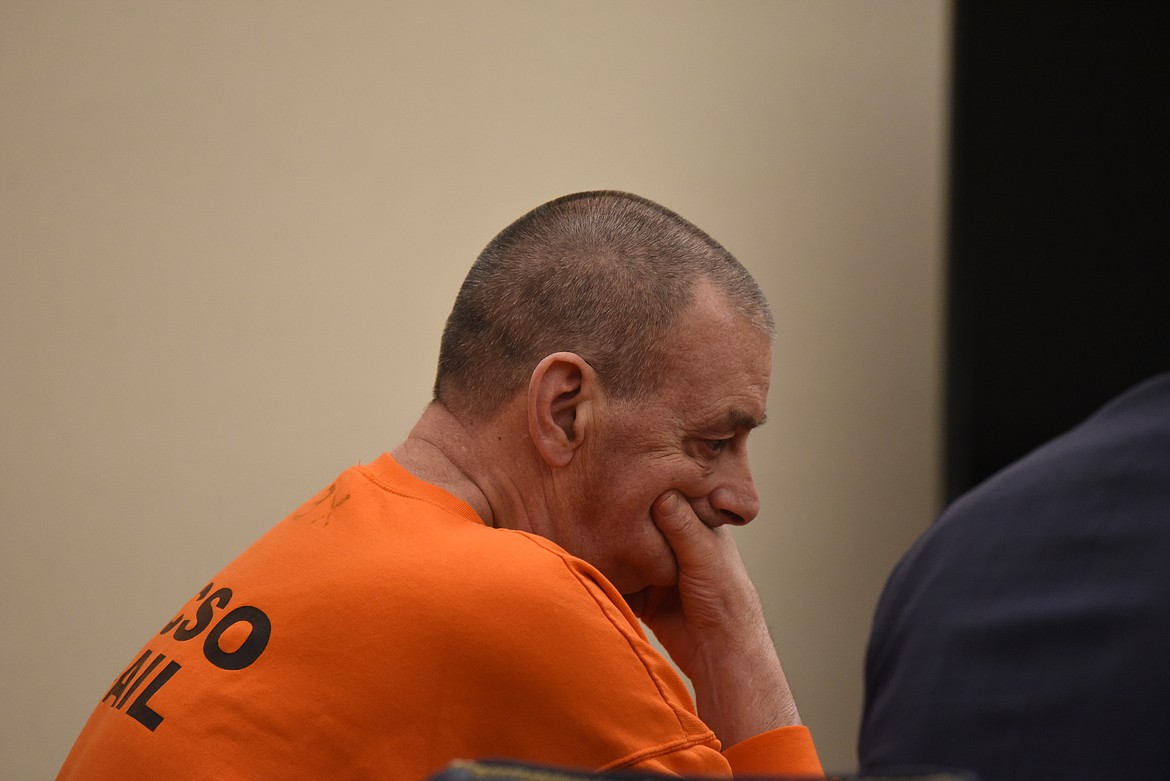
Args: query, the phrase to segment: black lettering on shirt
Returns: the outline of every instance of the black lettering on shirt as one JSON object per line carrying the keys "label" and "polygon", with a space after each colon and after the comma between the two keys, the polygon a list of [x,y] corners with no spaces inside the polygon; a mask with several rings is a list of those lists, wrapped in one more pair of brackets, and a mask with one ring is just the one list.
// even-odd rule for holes
{"label": "black lettering on shirt", "polygon": [[172,660],[149,684],[132,704],[126,712],[130,716],[145,726],[149,730],[153,732],[163,720],[162,716],[147,705],[148,701],[181,667],[178,663]]}
{"label": "black lettering on shirt", "polygon": [[[242,670],[255,662],[266,649],[272,633],[271,621],[263,611],[251,605],[238,606],[214,622],[216,611],[226,609],[234,594],[229,587],[212,591],[215,583],[209,583],[199,592],[193,620],[180,613],[163,627],[160,636],[171,634],[176,641],[185,642],[207,632],[202,649],[205,660],[220,669],[230,671]],[[109,701],[112,708],[125,712],[153,733],[165,718],[148,704],[151,699],[182,667],[177,661],[171,660],[159,670],[167,657],[148,648],[115,681],[101,702]],[[241,643],[229,642],[233,650],[225,650],[221,644],[222,636],[238,624],[247,624],[247,635]]]}
{"label": "black lettering on shirt", "polygon": [[165,658],[165,655],[157,654],[145,671],[138,675],[133,683],[118,699],[113,707],[120,709],[128,698],[136,691],[143,682]]}
{"label": "black lettering on shirt", "polygon": [[231,589],[225,588],[220,588],[202,601],[197,607],[195,622],[185,621],[173,631],[173,637],[179,641],[186,641],[201,634],[209,625],[214,615],[213,603],[219,607],[225,607],[230,602],[232,595]]}
{"label": "black lettering on shirt", "polygon": [[150,650],[146,650],[143,654],[124,671],[114,683],[101,701],[104,702],[112,697],[114,700],[112,707],[118,708],[120,699],[152,653]]}
{"label": "black lettering on shirt", "polygon": [[[111,707],[122,710],[127,702],[167,657],[163,654],[156,654],[148,649],[121,674],[102,701],[103,703],[112,698]],[[164,718],[148,706],[149,699],[182,667],[175,661],[171,660],[149,683],[124,712],[154,732]]]}
{"label": "black lettering on shirt", "polygon": [[[184,619],[184,615],[181,613],[166,624],[159,634],[166,635],[177,625]],[[196,598],[198,600],[203,600],[213,587],[215,583],[208,583],[199,593]]]}
{"label": "black lettering on shirt", "polygon": [[[223,617],[210,632],[205,640],[203,650],[208,661],[223,670],[240,670],[252,664],[266,648],[271,634],[271,624],[267,615],[256,607],[244,605],[236,608]],[[219,639],[228,628],[242,622],[248,622],[251,627],[247,639],[233,652],[226,652],[219,646]]]}

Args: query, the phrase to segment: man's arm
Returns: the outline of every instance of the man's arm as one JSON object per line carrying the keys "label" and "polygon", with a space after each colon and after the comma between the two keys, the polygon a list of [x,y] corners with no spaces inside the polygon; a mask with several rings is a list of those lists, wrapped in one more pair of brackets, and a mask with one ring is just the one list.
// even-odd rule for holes
{"label": "man's arm", "polygon": [[652,509],[653,520],[670,544],[677,560],[679,574],[676,588],[652,590],[646,594],[640,615],[695,687],[698,714],[726,747],[775,728],[800,724],[800,718],[764,618],[758,594],[747,573],[738,550],[727,528],[711,528],[701,522],[681,493],[669,492],[657,500]]}

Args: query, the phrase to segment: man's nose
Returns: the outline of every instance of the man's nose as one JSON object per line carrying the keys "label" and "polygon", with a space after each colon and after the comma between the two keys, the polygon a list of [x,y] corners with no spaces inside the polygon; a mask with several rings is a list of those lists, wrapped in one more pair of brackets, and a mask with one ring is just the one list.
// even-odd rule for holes
{"label": "man's nose", "polygon": [[720,522],[735,525],[746,525],[759,514],[759,496],[748,464],[746,452],[726,466],[719,478],[719,482],[709,495],[710,506],[718,513]]}

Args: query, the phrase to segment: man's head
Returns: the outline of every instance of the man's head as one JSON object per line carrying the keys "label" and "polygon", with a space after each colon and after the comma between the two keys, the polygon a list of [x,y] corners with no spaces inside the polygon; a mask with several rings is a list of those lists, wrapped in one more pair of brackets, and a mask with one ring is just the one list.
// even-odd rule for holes
{"label": "man's head", "polygon": [[566,196],[542,205],[515,221],[490,242],[467,275],[444,329],[433,396],[456,415],[486,420],[526,385],[535,366],[548,354],[572,351],[590,363],[613,397],[631,399],[653,392],[662,380],[663,344],[690,303],[698,280],[707,280],[725,296],[730,305],[770,335],[774,324],[766,302],[754,280],[732,255],[700,229],[666,208],[632,194],[601,191]]}
{"label": "man's head", "polygon": [[720,245],[681,217],[644,199],[622,193],[602,192],[568,196],[537,208],[503,231],[481,254],[461,290],[443,338],[435,401],[473,432],[483,471],[492,474],[486,492],[512,497],[493,510],[493,523],[540,533],[601,570],[625,595],[674,583],[678,573],[672,549],[652,520],[652,505],[672,490],[684,494],[698,519],[709,526],[747,523],[757,514],[758,499],[747,461],[747,433],[763,422],[771,368],[772,318],[761,292],[746,270]]}

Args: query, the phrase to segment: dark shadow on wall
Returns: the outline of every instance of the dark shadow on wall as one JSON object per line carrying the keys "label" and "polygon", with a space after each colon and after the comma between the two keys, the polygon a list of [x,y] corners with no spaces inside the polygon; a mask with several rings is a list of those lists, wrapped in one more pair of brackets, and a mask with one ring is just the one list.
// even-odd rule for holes
{"label": "dark shadow on wall", "polygon": [[1067,429],[1136,381],[1170,368],[1170,264],[1167,148],[1170,144],[1169,102],[1170,2],[1018,2],[957,0],[955,7],[948,300],[947,499],[952,499],[1029,450]]}

